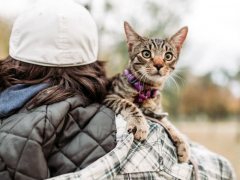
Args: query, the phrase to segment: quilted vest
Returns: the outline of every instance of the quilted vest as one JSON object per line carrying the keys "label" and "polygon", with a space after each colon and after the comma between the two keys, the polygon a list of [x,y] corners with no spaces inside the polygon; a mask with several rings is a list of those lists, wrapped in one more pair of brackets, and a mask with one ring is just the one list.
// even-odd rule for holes
{"label": "quilted vest", "polygon": [[104,106],[96,103],[92,104],[85,102],[81,96],[75,96],[64,101],[49,105],[44,105],[30,111],[24,107],[15,114],[3,120],[0,120],[0,179],[9,180],[7,179],[25,180],[44,179],[67,173],[74,172],[82,169],[106,154],[114,148],[116,144],[116,133],[115,116],[114,112]]}

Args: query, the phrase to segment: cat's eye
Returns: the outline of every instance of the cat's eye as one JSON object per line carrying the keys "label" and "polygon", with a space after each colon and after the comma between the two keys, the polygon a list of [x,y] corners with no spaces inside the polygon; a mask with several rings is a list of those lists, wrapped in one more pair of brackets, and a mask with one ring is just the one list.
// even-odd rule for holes
{"label": "cat's eye", "polygon": [[151,56],[151,52],[147,50],[143,50],[145,51],[142,51],[142,56],[145,58],[150,58]]}
{"label": "cat's eye", "polygon": [[165,56],[165,60],[170,61],[172,59],[173,55],[170,53],[166,53]]}

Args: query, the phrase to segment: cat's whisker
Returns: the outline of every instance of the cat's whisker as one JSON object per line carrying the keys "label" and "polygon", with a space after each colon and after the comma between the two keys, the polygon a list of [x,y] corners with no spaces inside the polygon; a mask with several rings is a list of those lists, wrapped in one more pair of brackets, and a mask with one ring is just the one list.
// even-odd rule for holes
{"label": "cat's whisker", "polygon": [[141,85],[141,82],[142,78],[148,73],[145,73],[145,74],[141,76],[139,84],[140,83]]}
{"label": "cat's whisker", "polygon": [[188,69],[180,69],[178,68],[173,71],[188,71]]}
{"label": "cat's whisker", "polygon": [[136,72],[132,73],[133,75],[138,72],[141,72],[143,70],[137,70],[139,71],[134,71]]}
{"label": "cat's whisker", "polygon": [[168,88],[170,88],[170,81],[171,80],[167,79],[168,83]]}
{"label": "cat's whisker", "polygon": [[184,78],[180,76],[182,74],[178,73],[178,74],[173,72],[172,74],[178,75],[179,77]]}
{"label": "cat's whisker", "polygon": [[128,78],[132,77],[132,75],[133,77],[135,73],[140,72],[143,70],[139,70],[137,71],[136,71],[129,76]]}
{"label": "cat's whisker", "polygon": [[172,73],[172,75],[173,75],[177,78],[182,82],[183,86],[185,86],[184,82],[186,81],[180,76],[176,74]]}
{"label": "cat's whisker", "polygon": [[180,76],[181,77],[180,75],[183,75],[179,72],[174,72],[176,71],[172,72],[172,74],[175,74]]}
{"label": "cat's whisker", "polygon": [[186,69],[187,70],[176,69],[173,71],[189,71]]}
{"label": "cat's whisker", "polygon": [[179,96],[179,86],[177,82],[175,80],[170,74],[169,76],[173,81],[175,84],[177,88],[178,98]]}
{"label": "cat's whisker", "polygon": [[167,82],[167,86],[166,87],[165,84],[163,89],[167,89],[170,88],[170,82],[168,78],[166,81]]}
{"label": "cat's whisker", "polygon": [[147,76],[145,74],[144,84],[143,82],[143,87],[145,87],[145,83]]}
{"label": "cat's whisker", "polygon": [[175,75],[180,78],[185,82],[187,81],[183,79],[183,77],[175,73],[172,73]]}

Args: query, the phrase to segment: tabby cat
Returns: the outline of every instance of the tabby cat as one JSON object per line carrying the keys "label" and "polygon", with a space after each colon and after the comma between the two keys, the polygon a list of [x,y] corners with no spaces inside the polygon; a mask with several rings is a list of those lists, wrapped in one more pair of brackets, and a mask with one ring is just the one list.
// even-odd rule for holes
{"label": "tabby cat", "polygon": [[161,123],[168,129],[173,138],[173,140],[178,149],[178,160],[181,162],[187,162],[190,156],[189,145],[182,137],[178,130],[170,123],[162,112],[161,99],[161,94],[159,90],[163,90],[164,83],[169,77],[175,68],[183,43],[187,35],[188,27],[184,27],[171,37],[167,39],[156,39],[143,37],[137,34],[127,22],[124,22],[124,26],[127,39],[127,42],[130,59],[129,63],[125,71],[113,77],[111,87],[104,101],[104,104],[113,110],[117,114],[121,114],[127,122],[127,131],[136,131],[134,138],[138,140],[142,140],[146,139],[149,131],[149,126],[143,114],[151,115],[159,115]]}

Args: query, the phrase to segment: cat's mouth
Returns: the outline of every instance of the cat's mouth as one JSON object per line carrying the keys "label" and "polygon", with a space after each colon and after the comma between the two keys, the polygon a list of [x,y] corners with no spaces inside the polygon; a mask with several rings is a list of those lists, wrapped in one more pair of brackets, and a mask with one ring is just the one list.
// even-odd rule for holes
{"label": "cat's mouth", "polygon": [[160,80],[161,81],[164,77],[165,76],[159,73],[156,73],[151,76],[158,81]]}
{"label": "cat's mouth", "polygon": [[162,76],[160,77],[164,76],[160,71],[157,72],[153,75],[156,76]]}
{"label": "cat's mouth", "polygon": [[162,70],[157,70],[159,71],[155,70],[150,73],[148,74],[151,76],[155,78],[162,78],[166,76],[167,74],[168,73],[164,70],[160,71]]}

